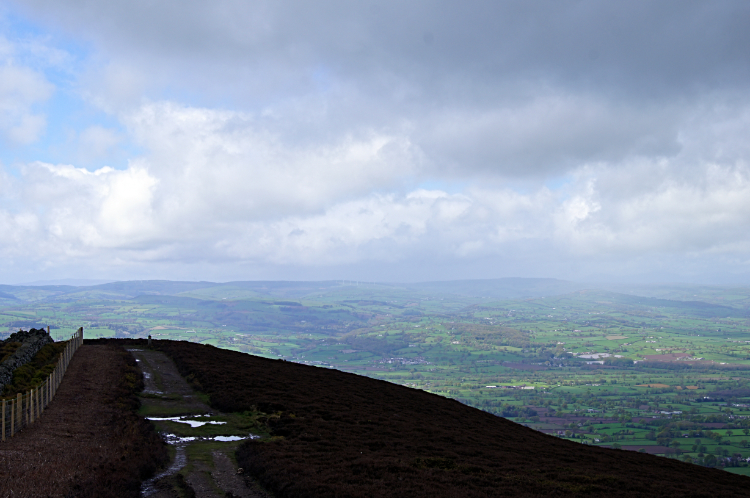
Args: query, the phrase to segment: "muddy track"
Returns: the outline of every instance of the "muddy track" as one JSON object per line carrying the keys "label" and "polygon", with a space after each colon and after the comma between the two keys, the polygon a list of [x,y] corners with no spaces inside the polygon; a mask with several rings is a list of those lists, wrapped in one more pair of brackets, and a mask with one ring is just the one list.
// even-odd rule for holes
{"label": "muddy track", "polygon": [[[241,431],[244,436],[237,436],[236,417],[210,408],[179,373],[172,360],[163,353],[147,349],[129,348],[143,373],[145,386],[141,399],[141,413],[151,419],[159,431],[174,449],[172,462],[168,469],[143,484],[142,495],[154,498],[170,498],[193,495],[197,498],[209,498],[231,496],[241,498],[269,498],[270,496],[238,471],[234,455],[237,445],[248,436],[247,431]],[[216,441],[217,436],[238,439],[235,441]]]}

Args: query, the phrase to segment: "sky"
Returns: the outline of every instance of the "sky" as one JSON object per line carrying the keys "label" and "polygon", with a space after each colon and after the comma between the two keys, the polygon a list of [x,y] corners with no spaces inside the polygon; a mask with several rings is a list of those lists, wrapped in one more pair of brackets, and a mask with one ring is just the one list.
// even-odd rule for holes
{"label": "sky", "polygon": [[0,9],[0,281],[11,283],[53,279],[292,280],[327,279],[406,281],[515,277],[551,277],[578,281],[663,282],[750,285],[750,4],[744,0],[616,2],[553,0],[434,2],[421,1],[153,0],[4,0]]}

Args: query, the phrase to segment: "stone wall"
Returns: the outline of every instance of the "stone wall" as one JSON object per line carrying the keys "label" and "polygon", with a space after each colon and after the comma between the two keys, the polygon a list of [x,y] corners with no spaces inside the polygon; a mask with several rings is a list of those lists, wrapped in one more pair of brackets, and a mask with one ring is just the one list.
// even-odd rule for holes
{"label": "stone wall", "polygon": [[21,342],[22,344],[12,355],[0,364],[0,392],[1,394],[5,386],[12,380],[13,372],[19,367],[30,361],[42,347],[54,341],[44,329],[32,329],[28,332],[20,331],[13,334],[0,344],[4,344],[12,342]]}

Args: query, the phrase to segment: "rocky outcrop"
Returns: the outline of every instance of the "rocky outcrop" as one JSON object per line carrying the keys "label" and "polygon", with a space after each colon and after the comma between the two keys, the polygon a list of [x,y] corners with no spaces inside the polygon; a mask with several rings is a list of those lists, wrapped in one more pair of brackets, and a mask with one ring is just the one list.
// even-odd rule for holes
{"label": "rocky outcrop", "polygon": [[16,369],[30,361],[41,348],[54,341],[44,329],[32,329],[27,332],[23,331],[16,332],[0,343],[0,349],[11,343],[22,343],[9,357],[0,363],[0,394],[4,388],[12,379],[13,373]]}

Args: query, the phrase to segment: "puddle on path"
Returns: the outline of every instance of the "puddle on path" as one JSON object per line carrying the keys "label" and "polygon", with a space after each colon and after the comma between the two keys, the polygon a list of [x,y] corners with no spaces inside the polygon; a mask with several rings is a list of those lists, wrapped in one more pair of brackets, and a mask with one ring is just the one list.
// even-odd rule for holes
{"label": "puddle on path", "polygon": [[[222,421],[202,421],[192,420],[186,419],[184,415],[183,417],[146,417],[147,420],[158,421],[171,421],[181,423],[189,424],[192,428],[201,427],[208,424],[213,425],[223,425],[228,422]],[[203,415],[206,416],[211,416],[209,415]]]}
{"label": "puddle on path", "polygon": [[161,433],[161,435],[168,444],[173,444],[177,445],[183,443],[197,441],[209,441],[230,442],[251,439],[259,439],[261,436],[250,434],[246,436],[201,436],[203,437],[192,436],[184,437],[173,434],[165,433]]}
{"label": "puddle on path", "polygon": [[250,434],[248,437],[232,436],[217,436],[213,438],[212,439],[216,441],[228,442],[233,441],[237,441],[247,439],[258,439],[261,437],[257,435]]}

